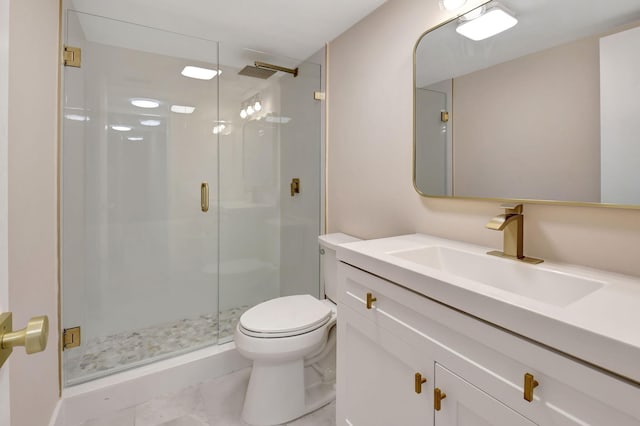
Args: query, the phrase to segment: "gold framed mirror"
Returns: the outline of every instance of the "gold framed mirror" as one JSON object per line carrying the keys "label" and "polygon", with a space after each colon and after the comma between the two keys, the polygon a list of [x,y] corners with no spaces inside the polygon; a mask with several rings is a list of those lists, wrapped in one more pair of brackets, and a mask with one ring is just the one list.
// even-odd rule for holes
{"label": "gold framed mirror", "polygon": [[[551,1],[502,0],[488,2],[424,33],[416,44],[414,55],[414,186],[422,196],[447,197],[634,208],[640,208],[640,54],[640,4],[635,0],[590,3],[588,7],[580,0]],[[467,27],[497,10],[502,10],[517,22],[511,28],[482,40],[474,40],[464,33]]]}

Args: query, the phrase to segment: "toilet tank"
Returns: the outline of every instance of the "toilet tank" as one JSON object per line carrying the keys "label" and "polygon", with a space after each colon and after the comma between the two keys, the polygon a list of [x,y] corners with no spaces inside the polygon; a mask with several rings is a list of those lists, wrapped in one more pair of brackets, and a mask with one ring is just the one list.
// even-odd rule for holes
{"label": "toilet tank", "polygon": [[322,272],[326,297],[337,304],[337,267],[336,250],[337,246],[347,243],[361,241],[360,239],[351,236],[343,233],[332,233],[319,236],[318,239],[320,245]]}

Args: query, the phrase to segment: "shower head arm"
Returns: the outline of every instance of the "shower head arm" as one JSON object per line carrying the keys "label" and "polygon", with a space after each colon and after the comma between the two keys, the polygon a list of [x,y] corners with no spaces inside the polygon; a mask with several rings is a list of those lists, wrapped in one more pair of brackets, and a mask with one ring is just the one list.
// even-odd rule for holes
{"label": "shower head arm", "polygon": [[295,77],[297,77],[298,73],[298,68],[293,69],[289,68],[282,67],[277,65],[270,64],[263,62],[259,61],[255,61],[254,63],[255,67],[260,68],[289,73],[291,74]]}

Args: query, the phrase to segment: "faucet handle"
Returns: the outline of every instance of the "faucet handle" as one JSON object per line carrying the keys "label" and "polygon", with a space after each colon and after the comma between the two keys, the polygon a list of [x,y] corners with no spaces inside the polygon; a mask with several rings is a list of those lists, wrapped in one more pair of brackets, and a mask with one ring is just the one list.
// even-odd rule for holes
{"label": "faucet handle", "polygon": [[505,209],[505,213],[508,214],[522,214],[523,209],[523,205],[519,203],[503,203],[505,204],[501,204],[501,207]]}

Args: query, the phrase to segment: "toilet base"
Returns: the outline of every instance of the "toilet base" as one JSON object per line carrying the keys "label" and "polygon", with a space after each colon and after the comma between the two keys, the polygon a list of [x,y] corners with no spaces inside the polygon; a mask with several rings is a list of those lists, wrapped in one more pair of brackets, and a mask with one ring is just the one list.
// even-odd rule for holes
{"label": "toilet base", "polygon": [[[257,426],[272,426],[288,422],[305,415],[335,400],[335,380],[331,380],[331,373],[323,374],[318,365],[308,366],[303,366],[303,360],[296,360],[287,363],[275,364],[255,361],[246,394],[242,414],[242,418],[246,423]],[[325,381],[328,376],[329,381]]]}

